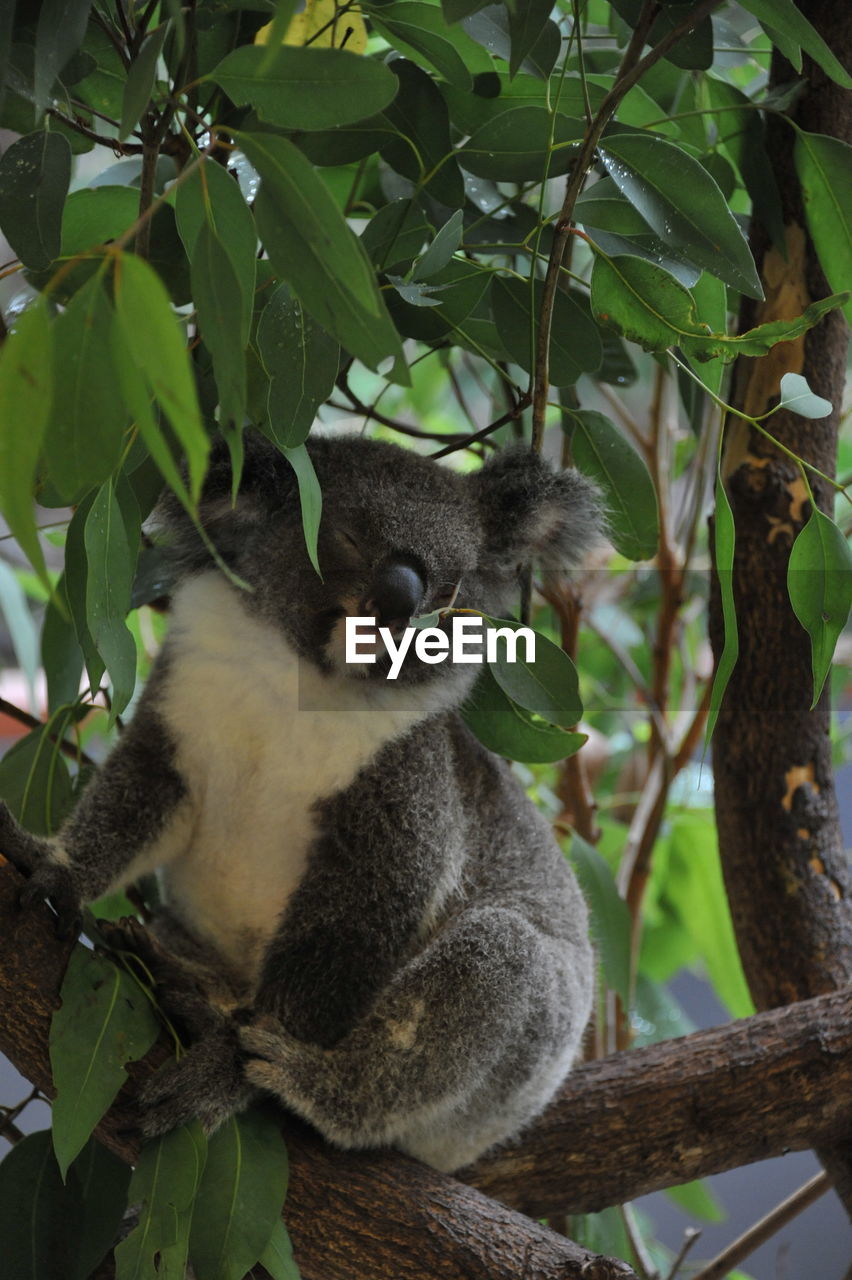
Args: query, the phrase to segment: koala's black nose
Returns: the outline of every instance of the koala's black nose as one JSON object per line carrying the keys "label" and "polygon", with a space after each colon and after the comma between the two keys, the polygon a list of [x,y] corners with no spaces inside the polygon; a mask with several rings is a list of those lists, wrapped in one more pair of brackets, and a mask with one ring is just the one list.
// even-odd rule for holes
{"label": "koala's black nose", "polygon": [[368,590],[364,607],[366,612],[376,617],[379,625],[389,627],[400,623],[404,625],[416,614],[425,596],[426,583],[419,569],[409,560],[389,559],[379,567]]}

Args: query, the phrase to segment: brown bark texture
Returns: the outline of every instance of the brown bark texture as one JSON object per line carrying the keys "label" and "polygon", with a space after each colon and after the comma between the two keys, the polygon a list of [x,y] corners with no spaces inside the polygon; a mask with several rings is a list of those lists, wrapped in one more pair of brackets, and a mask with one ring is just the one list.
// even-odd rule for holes
{"label": "brown bark texture", "polygon": [[[792,543],[811,511],[799,469],[739,418],[727,422],[723,468],[736,524],[734,583],[740,650],[713,739],[716,809],[723,871],[745,973],[756,1005],[763,1010],[837,989],[852,981],[852,873],[842,844],[829,738],[830,704],[825,691],[813,713],[810,640],[792,612],[785,582]],[[733,405],[751,415],[760,415],[777,403],[780,378],[787,371],[804,375],[812,389],[836,406],[830,417],[815,422],[781,410],[766,425],[783,444],[829,475],[834,475],[840,407],[845,378],[848,330],[842,313],[836,310],[801,340],[779,344],[762,360],[740,360],[735,368]],[[788,253],[785,259],[758,223],[751,244],[764,282],[765,303],[744,303],[740,328],[798,314],[808,303],[830,293],[807,232],[793,157],[793,132],[789,125],[770,115],[766,135],[767,149],[781,195]],[[805,56],[803,70],[807,82],[791,114],[804,130],[852,141],[852,97]],[[852,6],[829,0],[801,0],[799,7],[845,65],[852,63]],[[852,1214],[852,1145],[820,1154]],[[711,637],[718,657],[723,637],[719,595],[714,589],[710,619]],[[794,69],[776,52],[770,85],[784,85],[797,78]],[[811,475],[816,502],[826,513],[833,509],[833,489]]]}
{"label": "brown bark texture", "polygon": [[[291,1116],[281,1122],[291,1163],[285,1218],[304,1280],[437,1280],[634,1280],[634,1272],[623,1262],[594,1254],[475,1189],[395,1152],[344,1153],[334,1150]],[[23,1074],[51,1097],[52,1091],[47,1034],[72,945],[57,941],[47,907],[21,914],[16,907],[22,879],[0,860],[0,1049]],[[167,1049],[162,1041],[143,1062],[130,1067],[130,1081],[97,1131],[100,1139],[124,1160],[132,1161],[139,1147],[127,1136],[135,1118],[132,1101],[136,1086],[166,1057]]]}
{"label": "brown bark texture", "polygon": [[[282,1121],[292,1166],[285,1216],[305,1280],[406,1280],[428,1276],[478,1280],[546,1280],[550,1277],[629,1277],[632,1273],[611,1260],[596,1258],[518,1213],[554,1217],[599,1209],[660,1188],[852,1132],[852,991],[842,991],[682,1038],[583,1065],[570,1075],[556,1102],[517,1146],[490,1157],[464,1175],[467,1186],[393,1152],[343,1153],[333,1150],[291,1116]],[[26,1077],[49,1094],[51,1090],[47,1045],[49,1026],[70,948],[55,938],[48,909],[20,914],[15,907],[20,878],[8,867],[0,870],[0,1048]],[[136,1149],[127,1136],[135,1086],[166,1054],[163,1045],[131,1069],[131,1081],[99,1129],[99,1137],[120,1156],[132,1161]]]}

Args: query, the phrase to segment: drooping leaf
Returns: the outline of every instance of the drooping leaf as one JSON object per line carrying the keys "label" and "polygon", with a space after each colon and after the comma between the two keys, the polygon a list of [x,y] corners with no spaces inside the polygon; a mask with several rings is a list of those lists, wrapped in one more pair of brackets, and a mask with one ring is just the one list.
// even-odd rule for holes
{"label": "drooping leaf", "polygon": [[61,1005],[52,1019],[50,1035],[50,1056],[56,1096],[53,1106],[53,1144],[63,1176],[90,1136],[126,1079],[125,1064],[143,1057],[157,1037],[159,1026],[149,1003],[136,983],[114,964],[79,945],[72,952],[61,990]]}
{"label": "drooping leaf", "polygon": [[322,494],[313,464],[304,443],[296,447],[283,450],[285,456],[295,472],[298,485],[304,535],[309,557],[316,572],[321,575],[317,549],[318,533],[322,510]]}
{"label": "drooping leaf", "polygon": [[111,474],[120,458],[127,417],[116,372],[111,361],[106,358],[114,316],[100,276],[94,276],[73,296],[55,322],[53,384],[62,393],[55,396],[44,439],[44,456],[49,476],[58,494],[70,502],[77,502],[81,495]]}
{"label": "drooping leaf", "polygon": [[[495,56],[510,62],[512,57],[512,45],[509,24],[511,15],[517,16],[523,7],[521,0],[517,0],[514,6],[510,3],[503,5],[490,4],[463,19],[462,26],[469,36]],[[546,21],[535,43],[521,65],[522,70],[545,80],[549,77],[558,58],[561,46],[561,34],[555,22]]]}
{"label": "drooping leaf", "polygon": [[354,236],[320,178],[290,141],[274,135],[241,133],[235,137],[263,179],[254,207],[259,231],[275,269],[293,288],[305,308],[349,351],[374,369],[385,356],[401,357],[401,344],[381,298],[371,266],[358,239]]}
{"label": "drooping leaf", "polygon": [[398,84],[391,71],[381,63],[342,49],[280,46],[272,55],[265,47],[245,45],[234,50],[208,75],[239,105],[251,104],[263,120],[289,129],[322,130],[363,120],[384,110],[396,95]]}
{"label": "drooping leaf", "polygon": [[0,509],[10,528],[44,584],[50,590],[51,584],[37,535],[32,496],[42,439],[50,413],[52,394],[52,332],[45,300],[39,297],[17,320],[0,350],[0,448]]}
{"label": "drooping leaf", "polygon": [[146,1143],[141,1152],[130,1184],[129,1201],[141,1206],[137,1224],[128,1236],[115,1250],[116,1280],[147,1280],[155,1275],[158,1280],[183,1280],[186,1270],[193,1203],[201,1181],[207,1153],[207,1143],[199,1124],[195,1122]]}
{"label": "drooping leaf", "polygon": [[364,229],[361,237],[362,243],[375,267],[380,272],[406,266],[417,256],[432,230],[421,211],[413,201],[404,198],[395,200],[380,208]]}
{"label": "drooping leaf", "polygon": [[779,405],[809,419],[821,419],[831,415],[833,407],[830,401],[814,393],[803,376],[793,373],[782,374],[780,385],[781,394]]}
{"label": "drooping leaf", "polygon": [[[691,31],[682,37],[669,48],[664,57],[678,67],[691,70],[701,70],[709,68],[713,61],[713,29],[710,16],[706,15]],[[653,47],[679,23],[684,15],[683,5],[663,5],[646,38],[646,43]],[[625,21],[631,30],[635,29],[642,7],[641,0],[612,0],[612,6]]]}
{"label": "drooping leaf", "polygon": [[446,104],[431,76],[414,64],[404,59],[395,59],[390,68],[399,81],[399,92],[383,115],[396,132],[385,141],[381,148],[381,156],[396,172],[407,178],[450,209],[461,208],[464,202],[464,184],[451,141],[449,116]]}
{"label": "drooping leaf", "polygon": [[784,223],[780,194],[776,177],[768,156],[765,141],[765,124],[761,113],[744,93],[726,81],[708,75],[703,86],[711,106],[721,109],[718,117],[719,139],[739,170],[751,199],[755,216],[770,233],[773,243],[782,253],[786,253]]}
{"label": "drooping leaf", "polygon": [[[582,373],[593,372],[601,365],[602,349],[597,327],[569,293],[557,289],[554,302],[549,351],[549,380],[555,386],[573,385]],[[533,335],[537,338],[537,326],[543,292],[543,283],[536,280],[534,302],[527,283],[512,277],[495,276],[490,293],[494,318],[501,339],[516,362],[529,373],[533,365]]]}
{"label": "drooping leaf", "polygon": [[95,1139],[91,1137],[71,1167],[66,1186],[72,1177],[78,1181],[82,1194],[82,1208],[76,1222],[77,1259],[75,1272],[70,1269],[68,1273],[75,1280],[89,1280],[115,1241],[127,1206],[131,1171],[130,1167]]}
{"label": "drooping leaf", "polygon": [[[41,643],[41,660],[46,674],[48,711],[52,714],[61,706],[74,701],[79,692],[84,660],[67,604],[64,616],[52,599],[46,607],[43,621]],[[65,600],[64,585],[61,580],[56,593]]]}
{"label": "drooping leaf", "polygon": [[7,751],[0,762],[0,794],[20,823],[33,833],[47,835],[55,832],[72,807],[73,797],[70,775],[59,746],[69,721],[67,709],[52,717],[49,723],[34,730],[18,741]]}
{"label": "drooping leaf", "polygon": [[139,543],[139,517],[132,494],[126,486],[118,486],[110,479],[98,490],[86,519],[84,537],[88,563],[86,590],[86,615],[89,632],[112,680],[111,716],[120,715],[129,702],[135,686],[136,672],[136,645],[125,621],[129,609]]}
{"label": "drooping leaf", "polygon": [[119,140],[125,140],[147,109],[155,83],[157,66],[170,25],[168,20],[147,35],[141,46],[128,71],[124,92],[121,119],[118,134]]}
{"label": "drooping leaf", "polygon": [[[579,694],[579,682],[576,669],[568,654],[546,636],[535,632],[535,660],[527,660],[527,647],[522,637],[518,637],[516,642],[508,643],[506,637],[492,633],[492,642],[496,642],[496,659],[489,662],[491,672],[498,684],[513,702],[553,724],[568,727],[575,725],[582,718],[583,706]],[[526,630],[519,624],[497,618],[485,618],[486,625],[497,632]]]}
{"label": "drooping leaf", "polygon": [[88,626],[87,605],[87,584],[89,568],[85,542],[85,525],[97,491],[91,491],[77,507],[67,530],[65,549],[65,571],[60,583],[59,598],[67,601],[77,640],[83,655],[92,695],[97,692],[105,669],[104,663],[95,645]]}
{"label": "drooping leaf", "polygon": [[59,73],[83,42],[91,0],[43,0],[38,16],[35,43],[34,96],[37,109],[40,113],[47,104],[50,92]]}
{"label": "drooping leaf", "polygon": [[411,275],[412,282],[428,280],[445,266],[458,248],[461,241],[463,225],[463,215],[461,210],[457,210],[440,229],[431,243],[415,265]]}
{"label": "drooping leaf", "polygon": [[607,514],[607,534],[617,550],[630,560],[646,560],[656,554],[659,535],[657,497],[649,471],[643,459],[608,417],[598,412],[590,410],[571,410],[567,415],[570,423],[572,457],[578,469],[594,480],[601,488]]}
{"label": "drooping leaf", "polygon": [[583,120],[558,113],[553,117],[543,105],[515,105],[495,116],[477,129],[458,151],[458,160],[464,169],[474,174],[502,181],[522,182],[540,180],[546,175],[554,177],[566,173],[576,160],[576,145],[582,138],[586,127]]}
{"label": "drooping leaf", "polygon": [[497,754],[512,759],[529,763],[557,761],[575,753],[586,740],[586,734],[572,733],[541,721],[534,720],[531,715],[512,701],[497,682],[489,666],[485,663],[473,689],[461,710],[461,714],[468,726],[484,745]]}
{"label": "drooping leaf", "polygon": [[261,1264],[274,1280],[300,1280],[300,1273],[293,1254],[292,1246],[288,1232],[283,1221],[279,1219],[274,1228],[270,1241],[259,1260]]}
{"label": "drooping leaf", "polygon": [[762,288],[748,245],[722,194],[705,168],[674,143],[647,133],[623,133],[608,136],[599,150],[601,158],[613,180],[663,242],[682,252],[693,262],[749,296],[763,298]]}
{"label": "drooping leaf", "polygon": [[651,229],[635,208],[620,191],[610,177],[603,177],[581,194],[575,207],[577,221],[592,234],[592,239],[609,258],[624,255],[637,256],[651,262],[674,277],[687,289],[691,289],[700,277],[700,268],[691,263],[682,251],[665,243]]}
{"label": "drooping leaf", "polygon": [[718,467],[715,492],[714,556],[716,572],[718,576],[724,627],[724,644],[714,677],[705,738],[705,743],[710,743],[728,682],[737,661],[739,649],[736,609],[733,591],[733,571],[735,547],[735,528],[733,514],[720,470]]}
{"label": "drooping leaf", "polygon": [[610,867],[599,852],[574,832],[572,836],[569,855],[589,907],[592,933],[598,949],[607,985],[618,994],[626,1009],[630,1001],[630,960],[632,927],[629,908],[619,893]]}
{"label": "drooping leaf", "polygon": [[307,438],[318,409],[331,392],[338,371],[340,348],[311,318],[285,284],[273,294],[262,313],[257,336],[259,352],[270,381],[267,406],[269,432],[281,448],[290,449],[302,444]]}
{"label": "drooping leaf", "polygon": [[514,76],[537,44],[548,21],[553,6],[550,0],[527,0],[527,2],[519,5],[514,14],[510,14],[508,23],[511,46],[511,53],[509,65],[510,75]]}
{"label": "drooping leaf", "polygon": [[232,423],[242,429],[247,394],[245,348],[240,341],[240,327],[248,304],[243,289],[224,244],[209,222],[205,222],[196,238],[192,254],[191,271],[193,293],[201,335],[212,359],[219,399],[220,423]]}
{"label": "drooping leaf", "polygon": [[819,509],[814,508],[809,519],[796,538],[790,553],[787,580],[789,597],[796,616],[811,638],[812,653],[813,695],[812,707],[816,705],[829,671],[837,641],[846,624],[852,604],[852,549],[836,524]]}
{"label": "drooping leaf", "polygon": [[796,59],[794,50],[801,48],[834,80],[847,89],[852,88],[852,78],[823,39],[792,0],[743,0],[743,7],[764,23],[785,37],[789,43],[788,54],[797,71],[801,71],[801,58]]}
{"label": "drooping leaf", "polygon": [[[838,138],[797,130],[794,147],[794,161],[801,188],[808,228],[826,277],[834,290],[847,287],[852,279],[852,147]],[[847,320],[852,321],[852,304],[846,303]]]}
{"label": "drooping leaf", "polygon": [[5,1280],[61,1280],[61,1276],[75,1277],[76,1228],[83,1209],[82,1191],[78,1180],[73,1178],[64,1186],[52,1148],[50,1131],[40,1131],[29,1135],[12,1148],[0,1165],[0,1237],[3,1242]]}
{"label": "drooping leaf", "polygon": [[190,1241],[190,1255],[198,1280],[241,1280],[272,1242],[286,1194],[288,1178],[287,1155],[277,1119],[271,1111],[254,1108],[229,1120],[209,1140],[207,1159],[194,1210]]}
{"label": "drooping leaf", "polygon": [[56,132],[36,131],[12,143],[0,159],[0,227],[13,250],[25,265],[37,270],[46,268],[59,253],[63,208],[71,178],[71,151],[67,140]]}

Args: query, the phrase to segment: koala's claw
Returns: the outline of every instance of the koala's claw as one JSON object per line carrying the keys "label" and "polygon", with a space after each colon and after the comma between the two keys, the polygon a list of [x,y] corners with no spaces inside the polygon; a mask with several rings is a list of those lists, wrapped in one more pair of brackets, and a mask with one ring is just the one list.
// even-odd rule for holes
{"label": "koala's claw", "polygon": [[182,1124],[197,1118],[205,1132],[210,1134],[234,1113],[243,1109],[253,1100],[255,1092],[245,1079],[242,1070],[242,1055],[236,1037],[229,1033],[210,1036],[194,1045],[181,1059],[162,1068],[146,1083],[139,1096],[141,1111],[141,1131],[148,1137],[159,1136]]}
{"label": "koala's claw", "polygon": [[31,874],[27,882],[21,890],[18,899],[19,908],[26,911],[46,899],[50,901],[57,915],[56,934],[62,940],[73,940],[79,935],[83,923],[80,903],[73,888],[69,872],[66,868],[55,863],[42,861]]}

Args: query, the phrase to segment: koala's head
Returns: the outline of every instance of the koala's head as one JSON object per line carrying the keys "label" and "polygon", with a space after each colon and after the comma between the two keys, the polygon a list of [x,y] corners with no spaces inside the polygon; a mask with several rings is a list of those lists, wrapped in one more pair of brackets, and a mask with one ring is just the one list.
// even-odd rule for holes
{"label": "koala's head", "polygon": [[[286,458],[261,436],[247,432],[245,462],[237,505],[231,503],[231,469],[225,450],[215,451],[202,496],[201,517],[211,538],[228,565],[251,586],[245,605],[281,629],[299,654],[324,670],[359,678],[384,678],[388,665],[382,645],[375,665],[344,663],[344,625],[347,617],[371,617],[397,635],[413,618],[452,606],[499,615],[515,605],[520,572],[533,561],[548,569],[562,569],[576,563],[600,531],[600,514],[594,487],[574,471],[556,473],[522,445],[503,450],[476,472],[462,475],[394,444],[353,437],[311,439],[308,448],[323,496],[318,552],[322,578],[313,569],[306,550],[296,476]],[[167,497],[161,505],[162,523],[170,533],[183,574],[211,568],[209,557],[174,497]],[[441,678],[451,664],[425,664],[410,651],[399,680],[412,683]]]}

